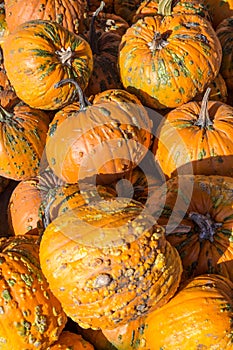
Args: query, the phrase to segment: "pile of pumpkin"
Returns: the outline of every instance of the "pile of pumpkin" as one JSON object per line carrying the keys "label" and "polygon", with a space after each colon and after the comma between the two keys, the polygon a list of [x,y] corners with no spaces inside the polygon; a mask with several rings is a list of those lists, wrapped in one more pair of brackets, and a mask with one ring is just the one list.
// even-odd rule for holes
{"label": "pile of pumpkin", "polygon": [[233,349],[233,104],[231,96],[233,87],[233,3],[213,0],[179,0],[126,0],[86,1],[6,0],[0,2],[1,63],[0,68],[0,224],[0,350],[29,350],[86,349],[95,350],[156,350]]}

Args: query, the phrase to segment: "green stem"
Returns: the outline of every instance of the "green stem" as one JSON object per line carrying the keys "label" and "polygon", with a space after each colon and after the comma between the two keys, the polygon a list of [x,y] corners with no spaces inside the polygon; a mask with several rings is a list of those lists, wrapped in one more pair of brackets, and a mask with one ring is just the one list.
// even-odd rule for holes
{"label": "green stem", "polygon": [[211,88],[207,87],[206,91],[202,100],[201,107],[201,108],[198,119],[195,123],[196,126],[199,126],[204,129],[209,129],[213,126],[213,122],[211,120],[209,116],[208,109],[208,100],[211,89]]}
{"label": "green stem", "polygon": [[167,15],[171,15],[172,13],[172,4],[173,0],[160,0],[159,3],[158,8],[158,12],[156,12],[160,15],[166,16]]}

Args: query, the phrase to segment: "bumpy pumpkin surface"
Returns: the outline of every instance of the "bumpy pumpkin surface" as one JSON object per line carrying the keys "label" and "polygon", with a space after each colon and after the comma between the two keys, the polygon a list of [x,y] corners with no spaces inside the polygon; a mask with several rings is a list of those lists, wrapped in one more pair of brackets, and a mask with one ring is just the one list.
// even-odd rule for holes
{"label": "bumpy pumpkin surface", "polygon": [[75,78],[83,89],[87,86],[88,82],[93,66],[93,62],[92,53],[89,45],[85,39],[67,30],[62,26],[54,22],[42,20],[34,20],[22,24],[9,34],[3,44],[4,64],[9,78],[19,98],[31,106],[40,109],[50,109],[54,110],[59,108],[64,104],[70,102],[73,96],[74,91],[74,87],[68,84],[59,88],[55,88],[54,84],[65,78]]}
{"label": "bumpy pumpkin surface", "polygon": [[6,350],[12,349],[19,350],[39,349],[44,350],[52,343],[57,340],[65,325],[67,318],[61,307],[60,303],[54,296],[49,289],[48,284],[40,268],[38,255],[39,247],[35,238],[31,236],[18,236],[2,242],[0,256],[1,275],[0,284],[0,333],[1,349]]}
{"label": "bumpy pumpkin surface", "polygon": [[59,0],[32,0],[28,1],[20,0],[5,0],[6,18],[7,26],[10,32],[14,31],[18,25],[30,20],[40,19],[54,21],[60,24],[67,29],[73,32],[77,33],[82,31],[84,27],[84,18],[87,12],[87,4],[86,0],[71,1]]}
{"label": "bumpy pumpkin surface", "polygon": [[205,88],[216,76],[219,71],[222,57],[222,51],[221,46],[216,34],[209,21],[197,15],[180,14],[165,16],[160,15],[147,17],[140,19],[129,28],[123,36],[121,41],[119,55],[119,66],[121,79],[124,87],[138,96],[145,105],[154,108],[173,108],[181,105],[192,99],[198,92],[202,92]]}
{"label": "bumpy pumpkin surface", "polygon": [[163,228],[157,225],[153,218],[143,213],[143,207],[140,203],[119,198],[111,201],[98,201],[88,206],[79,207],[60,216],[49,224],[45,230],[40,245],[40,259],[42,270],[45,275],[54,294],[60,301],[66,314],[83,328],[113,328],[117,325],[124,324],[166,303],[174,294],[178,287],[182,270],[180,259],[176,250],[165,240]]}
{"label": "bumpy pumpkin surface", "polygon": [[46,137],[50,121],[48,115],[43,111],[32,108],[27,105],[19,103],[13,107],[13,110],[7,111],[0,106],[0,175],[9,178],[19,181],[24,180],[37,175],[39,171],[40,163],[45,145]]}
{"label": "bumpy pumpkin surface", "polygon": [[94,347],[87,341],[83,339],[81,335],[76,334],[69,331],[63,331],[60,336],[57,342],[54,343],[54,344],[47,348],[47,350],[94,350]]}
{"label": "bumpy pumpkin surface", "polygon": [[184,270],[183,275],[184,280],[191,277],[206,273],[213,273],[222,275],[233,281],[233,246],[232,242],[233,222],[233,211],[232,207],[233,199],[233,180],[231,177],[194,175],[183,175],[170,179],[162,186],[154,188],[153,194],[149,200],[154,216],[158,218],[158,223],[162,225],[166,228],[166,238],[178,251],[182,260]]}
{"label": "bumpy pumpkin surface", "polygon": [[123,90],[117,89],[110,89],[96,95],[92,105],[84,105],[75,112],[71,110],[68,106],[56,113],[48,131],[46,145],[46,154],[50,167],[58,177],[69,183],[75,183],[85,178],[94,176],[98,174],[101,176],[116,175],[125,173],[137,165],[145,155],[151,143],[151,133],[152,123],[148,115],[146,110],[142,105],[137,97]]}
{"label": "bumpy pumpkin surface", "polygon": [[170,177],[183,174],[193,174],[214,175],[233,176],[233,143],[232,139],[233,133],[233,107],[218,101],[208,101],[207,96],[209,92],[208,88],[202,102],[190,102],[170,111],[162,121],[158,129],[152,150],[162,170],[166,176]]}
{"label": "bumpy pumpkin surface", "polygon": [[142,350],[183,350],[185,349],[232,350],[232,327],[233,305],[232,301],[233,293],[233,284],[225,277],[214,275],[201,275],[187,281],[180,289],[176,295],[165,305],[146,316],[113,330],[102,330],[106,337],[116,346],[118,350],[129,350],[133,349]]}

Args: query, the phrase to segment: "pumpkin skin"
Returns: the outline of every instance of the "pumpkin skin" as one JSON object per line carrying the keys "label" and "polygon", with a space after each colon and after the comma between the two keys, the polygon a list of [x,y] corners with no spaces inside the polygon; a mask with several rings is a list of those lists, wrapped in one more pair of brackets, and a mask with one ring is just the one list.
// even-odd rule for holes
{"label": "pumpkin skin", "polygon": [[219,39],[222,46],[223,55],[222,56],[222,61],[220,69],[220,71],[225,81],[228,88],[229,89],[233,89],[233,84],[232,80],[233,76],[233,51],[231,43],[232,45],[233,36],[232,32],[233,26],[233,16],[228,18],[227,18],[221,22],[220,23],[217,27],[216,29],[216,33]]}
{"label": "pumpkin skin", "polygon": [[20,103],[13,107],[13,110],[7,111],[1,107],[0,108],[0,175],[4,177],[19,181],[24,180],[37,175],[39,171],[40,163],[44,149],[46,140],[46,137],[49,125],[49,118],[45,112],[30,107],[24,104]]}
{"label": "pumpkin skin", "polygon": [[228,350],[232,349],[232,326],[233,306],[232,302],[233,292],[233,284],[227,278],[213,274],[211,275],[201,275],[187,281],[167,304],[145,316],[113,330],[103,330],[104,335],[116,346],[118,350],[128,350],[132,349],[143,350],[168,350],[193,349]]}
{"label": "pumpkin skin", "polygon": [[219,71],[222,57],[222,51],[221,46],[216,34],[209,21],[197,15],[183,14],[174,14],[176,15],[164,16],[157,15],[140,19],[129,28],[123,36],[121,42],[119,49],[119,66],[121,78],[124,88],[139,97],[143,104],[153,108],[174,108],[192,100],[197,93],[204,91],[205,87],[215,78]]}
{"label": "pumpkin skin", "polygon": [[[15,31],[9,34],[3,44],[4,63],[8,77],[15,90],[18,97],[32,107],[47,110],[53,110],[58,109],[65,104],[71,101],[74,91],[74,87],[68,84],[59,88],[54,88],[54,84],[65,78],[73,78],[77,80],[82,88],[86,88],[93,66],[93,59],[90,47],[86,40],[79,36],[67,30],[60,25],[54,22],[42,20],[35,20],[24,23],[17,27]],[[17,65],[12,63],[17,61]]]}
{"label": "pumpkin skin", "polygon": [[32,0],[28,1],[18,0],[5,0],[6,19],[7,25],[10,32],[14,31],[16,27],[23,23],[31,20],[35,20],[39,19],[53,21],[58,23],[67,29],[73,32],[78,33],[82,32],[84,28],[84,19],[87,12],[87,4],[86,0],[71,1],[53,0]]}
{"label": "pumpkin skin", "polygon": [[[233,225],[233,212],[232,205],[233,181],[232,177],[196,175],[180,175],[169,180],[162,186],[154,186],[153,194],[149,200],[148,199],[153,216],[157,218],[158,223],[166,228],[166,238],[178,251],[182,260],[183,270],[182,278],[184,281],[192,277],[202,274],[213,273],[222,275],[233,281],[233,267],[232,263],[233,249],[232,239]],[[163,203],[162,208],[160,203]]]}
{"label": "pumpkin skin", "polygon": [[61,215],[49,224],[45,230],[40,245],[40,261],[43,272],[49,282],[50,287],[54,294],[60,301],[65,312],[70,318],[84,328],[102,329],[107,328],[112,329],[117,325],[124,324],[166,303],[174,294],[178,287],[182,270],[180,259],[177,252],[165,239],[163,229],[156,225],[153,218],[142,213],[143,207],[140,203],[119,198],[109,201],[98,201],[90,206],[83,206]]}
{"label": "pumpkin skin", "polygon": [[39,249],[39,245],[35,237],[24,235],[10,238],[1,243],[1,249],[0,257],[1,265],[0,294],[0,307],[1,311],[0,318],[0,331],[1,347],[3,350],[8,349],[22,350],[23,349],[31,349],[35,350],[39,348],[46,350],[48,346],[57,340],[66,323],[67,318],[61,307],[59,302],[50,291],[48,284],[40,269],[38,253]]}
{"label": "pumpkin skin", "polygon": [[[46,155],[49,165],[56,175],[64,181],[68,183],[75,183],[86,178],[97,175],[102,178],[120,176],[127,172],[134,167],[141,161],[148,149],[151,143],[151,133],[152,123],[145,109],[142,105],[137,97],[123,90],[117,89],[111,89],[96,95],[91,106],[86,106],[75,113],[69,110],[68,115],[65,110],[58,111],[52,121],[47,135],[46,148]],[[87,167],[86,162],[91,162]]]}
{"label": "pumpkin skin", "polygon": [[[219,101],[207,101],[204,99],[202,103],[193,101],[183,105],[169,112],[163,120],[158,129],[157,136],[155,139],[152,150],[164,174],[169,178],[178,174],[193,174],[214,175],[233,176],[233,157],[232,159],[233,149],[232,134],[233,111],[232,107]],[[201,105],[206,107],[201,112]]]}
{"label": "pumpkin skin", "polygon": [[60,336],[57,342],[54,343],[54,344],[47,348],[47,350],[70,350],[68,349],[77,350],[94,350],[94,347],[88,342],[84,339],[83,339],[81,335],[76,334],[69,331],[63,331]]}
{"label": "pumpkin skin", "polygon": [[41,198],[38,192],[38,187],[39,180],[36,178],[31,178],[31,179],[20,181],[17,185],[13,191],[9,200],[8,209],[8,219],[9,225],[11,232],[15,235],[24,235],[29,231],[38,227],[42,225],[41,219],[39,215],[39,210],[41,203]]}

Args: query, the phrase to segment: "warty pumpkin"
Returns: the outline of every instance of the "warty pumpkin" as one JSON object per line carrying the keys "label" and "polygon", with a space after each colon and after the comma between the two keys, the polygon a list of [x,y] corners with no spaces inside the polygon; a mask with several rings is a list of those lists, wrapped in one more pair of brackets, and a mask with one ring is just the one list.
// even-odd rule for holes
{"label": "warty pumpkin", "polygon": [[4,350],[15,349],[13,350],[31,349],[35,350],[37,349],[46,350],[49,345],[56,341],[66,324],[67,318],[59,302],[52,293],[44,276],[40,268],[38,252],[39,252],[39,245],[36,238],[29,235],[27,235],[10,238],[1,243],[0,250],[1,277],[0,281],[0,339],[1,349]]}
{"label": "warty pumpkin", "polygon": [[46,137],[50,121],[48,115],[43,111],[29,107],[29,106],[23,103],[18,103],[9,110],[7,110],[0,106],[0,175],[18,181],[24,180],[37,175],[39,171],[41,158],[45,147]]}
{"label": "warty pumpkin", "polygon": [[187,281],[181,285],[179,290],[176,294],[167,304],[143,317],[129,323],[121,327],[117,327],[112,330],[103,330],[104,335],[116,346],[118,350],[129,350],[133,349],[142,350],[187,350],[201,349],[216,350],[232,350],[232,329],[233,305],[232,301],[233,293],[233,284],[227,278],[213,274],[211,275],[201,275]]}
{"label": "warty pumpkin", "polygon": [[232,140],[233,132],[233,107],[219,101],[208,101],[208,96],[211,90],[208,88],[201,102],[192,101],[168,112],[161,122],[157,130],[152,150],[164,174],[168,177],[184,174],[193,174],[214,175],[233,176],[233,144]]}
{"label": "warty pumpkin", "polygon": [[[226,83],[221,73],[218,73],[218,74],[214,80],[209,84],[208,83],[207,89],[208,87],[212,90],[210,90],[209,98],[210,100],[219,101],[224,103],[228,103],[228,92]],[[197,94],[194,98],[195,101],[202,101],[205,91],[204,92]]]}
{"label": "warty pumpkin", "polygon": [[27,1],[21,0],[5,0],[6,20],[7,26],[10,32],[14,31],[19,25],[27,21],[39,19],[53,21],[58,23],[67,29],[75,33],[79,33],[83,31],[85,27],[85,17],[87,13],[87,1],[85,0],[72,1],[58,0],[31,0]]}
{"label": "warty pumpkin", "polygon": [[42,20],[33,20],[22,24],[16,28],[13,32],[8,35],[2,46],[3,49],[4,63],[9,79],[15,90],[19,98],[32,107],[39,109],[50,110],[55,110],[70,102],[73,96],[74,90],[73,85],[67,84],[55,89],[54,84],[65,78],[75,78],[83,89],[86,89],[93,66],[93,59],[90,46],[84,38],[69,31],[62,26],[55,22]]}
{"label": "warty pumpkin", "polygon": [[178,287],[182,270],[181,262],[178,253],[165,239],[163,228],[156,224],[152,217],[143,212],[143,205],[135,201],[121,198],[106,201],[99,200],[88,206],[83,206],[69,211],[58,217],[47,226],[42,237],[40,245],[40,261],[42,270],[48,281],[51,289],[62,305],[64,311],[70,318],[84,328],[111,328],[125,324],[134,319],[165,304],[174,294]]}
{"label": "warty pumpkin", "polygon": [[[46,144],[46,155],[49,165],[56,175],[67,183],[75,183],[86,178],[98,175],[102,177],[122,175],[137,165],[142,159],[148,150],[151,143],[151,135],[152,123],[145,109],[138,98],[132,94],[120,89],[111,89],[95,95],[91,105],[85,101],[85,97],[76,83],[71,80],[67,80],[76,84],[79,95],[80,108],[76,113],[66,114],[62,115],[60,111],[55,115],[54,119],[50,124]],[[66,84],[66,79],[60,85]]]}
{"label": "warty pumpkin", "polygon": [[217,36],[209,21],[197,15],[185,14],[179,13],[172,15],[162,15],[150,16],[140,19],[129,28],[123,36],[121,42],[119,49],[119,66],[121,79],[125,89],[139,97],[142,103],[152,108],[174,108],[183,104],[193,99],[198,92],[202,92],[211,81],[215,78],[219,71],[222,57],[222,50],[221,45]]}
{"label": "warty pumpkin", "polygon": [[233,231],[233,181],[232,177],[228,177],[212,175],[207,176],[203,175],[180,175],[169,180],[161,186],[154,186],[150,192],[151,196],[148,199],[147,206],[151,209],[151,213],[157,220],[159,224],[165,227],[166,239],[176,248],[180,255],[183,266],[183,280],[202,274],[213,273],[222,275],[233,281],[233,239],[232,235]]}

